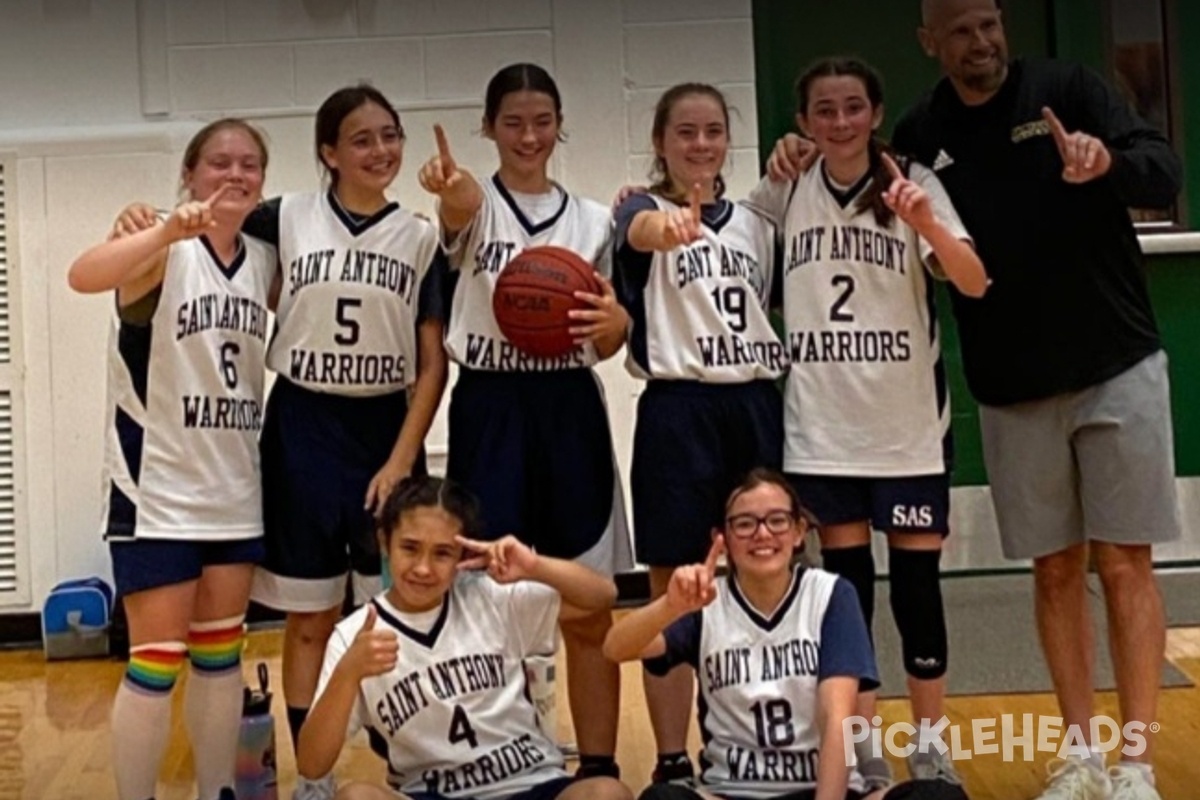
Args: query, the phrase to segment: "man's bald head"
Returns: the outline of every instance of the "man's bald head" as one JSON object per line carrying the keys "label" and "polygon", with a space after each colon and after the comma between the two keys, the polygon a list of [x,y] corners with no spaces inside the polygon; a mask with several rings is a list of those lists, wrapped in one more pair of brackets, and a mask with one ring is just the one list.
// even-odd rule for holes
{"label": "man's bald head", "polygon": [[966,11],[975,9],[996,11],[1000,8],[995,0],[921,0],[921,12],[922,26],[928,28],[940,27],[948,20]]}
{"label": "man's bald head", "polygon": [[1000,88],[1007,76],[1008,51],[997,0],[921,0],[922,25],[918,30],[918,38],[926,54],[938,60],[944,73],[950,80],[964,102],[974,104],[986,101]]}

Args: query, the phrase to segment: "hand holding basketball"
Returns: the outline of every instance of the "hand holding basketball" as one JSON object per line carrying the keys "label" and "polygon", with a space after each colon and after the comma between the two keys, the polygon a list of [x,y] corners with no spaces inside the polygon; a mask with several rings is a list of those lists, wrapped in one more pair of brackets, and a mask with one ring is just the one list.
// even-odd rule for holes
{"label": "hand holding basketball", "polygon": [[418,181],[426,191],[439,196],[453,191],[463,182],[465,173],[459,168],[451,153],[450,148],[445,132],[439,123],[433,126],[438,153],[427,161],[421,168],[418,174]]}
{"label": "hand holding basketball", "polygon": [[475,555],[464,559],[458,565],[458,570],[485,569],[490,577],[498,583],[505,584],[531,578],[538,563],[537,553],[512,535],[508,535],[494,542],[481,542],[461,536],[456,537],[457,542]]}
{"label": "hand holding basketball", "polygon": [[374,605],[368,604],[365,621],[339,664],[350,670],[359,679],[384,674],[392,670],[397,664],[399,652],[399,640],[395,631],[388,629],[376,629],[377,613]]}
{"label": "hand holding basketball", "polygon": [[712,603],[718,593],[715,584],[716,570],[720,556],[725,552],[724,535],[715,536],[709,552],[704,562],[677,568],[671,575],[666,595],[666,602],[673,611],[680,615],[699,610]]}
{"label": "hand holding basketball", "polygon": [[600,294],[582,290],[574,292],[574,297],[584,303],[590,304],[590,308],[568,310],[568,316],[572,322],[579,323],[572,326],[568,331],[578,345],[588,341],[592,342],[619,334],[623,335],[629,324],[629,315],[618,301],[612,283],[602,275],[597,274],[596,279],[600,282],[601,290]]}

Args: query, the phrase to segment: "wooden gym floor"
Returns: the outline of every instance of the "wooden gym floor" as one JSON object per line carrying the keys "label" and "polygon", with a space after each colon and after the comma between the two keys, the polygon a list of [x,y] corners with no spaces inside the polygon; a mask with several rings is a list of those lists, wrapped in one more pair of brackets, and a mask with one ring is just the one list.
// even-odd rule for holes
{"label": "wooden gym floor", "polygon": [[[123,664],[113,661],[45,662],[40,651],[0,652],[0,800],[114,800],[116,788],[111,774],[108,720],[111,699],[123,673]],[[1200,796],[1200,760],[1194,747],[1200,740],[1200,687],[1164,690],[1161,694],[1156,759],[1160,792],[1166,800],[1182,800]],[[1050,754],[1037,753],[1033,762],[1005,763],[1000,755],[981,756],[957,763],[973,800],[1019,800],[1036,796]],[[626,781],[637,791],[645,785],[653,765],[654,744],[645,709],[638,665],[625,665],[618,756]],[[993,719],[1005,714],[1056,715],[1057,709],[1051,695],[953,697],[947,702],[950,721],[965,725],[964,738],[969,742],[970,719]],[[194,800],[189,750],[179,717],[181,692],[176,692],[176,722],[161,778],[161,800]],[[1200,632],[1200,628],[1171,630],[1168,639],[1168,658],[1200,684]],[[247,676],[253,664],[264,660],[269,666],[274,686],[279,687],[281,632],[270,630],[251,633],[245,659]],[[363,746],[354,745],[344,753],[337,770],[338,778],[382,780],[383,763]],[[289,799],[296,773],[281,699],[277,691],[274,706],[279,747],[280,800]],[[907,718],[907,704],[901,701],[885,701],[880,706],[886,724]],[[570,719],[560,682],[559,719],[561,741],[570,741]],[[1108,692],[1099,696],[1097,713],[1116,716],[1115,696]],[[1040,658],[1038,652],[1014,653],[1013,657]],[[693,726],[691,752],[699,746]],[[896,775],[905,775],[903,766],[896,763]]]}

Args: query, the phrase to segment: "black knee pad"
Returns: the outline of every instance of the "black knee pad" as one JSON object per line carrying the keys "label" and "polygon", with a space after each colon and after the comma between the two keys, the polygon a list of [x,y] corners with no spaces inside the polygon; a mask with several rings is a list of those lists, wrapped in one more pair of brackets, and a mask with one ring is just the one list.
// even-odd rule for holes
{"label": "black knee pad", "polygon": [[852,584],[857,593],[869,634],[870,636],[875,600],[875,564],[870,544],[846,548],[823,548],[821,552],[824,569],[843,577]]}
{"label": "black knee pad", "polygon": [[905,671],[913,677],[926,680],[939,678],[945,674],[947,658],[947,637],[943,603],[940,586],[940,551],[912,550],[889,548],[889,566],[891,606],[901,639]]}

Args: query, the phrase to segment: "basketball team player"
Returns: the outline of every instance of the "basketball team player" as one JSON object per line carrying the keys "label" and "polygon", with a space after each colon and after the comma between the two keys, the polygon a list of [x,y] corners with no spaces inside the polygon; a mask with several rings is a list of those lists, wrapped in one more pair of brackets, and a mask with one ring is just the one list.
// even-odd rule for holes
{"label": "basketball team player", "polygon": [[[610,271],[611,215],[604,206],[571,194],[548,177],[547,164],[562,134],[562,103],[556,83],[544,69],[532,64],[512,64],[492,75],[486,90],[482,131],[496,146],[500,164],[496,174],[481,181],[456,164],[442,128],[435,127],[439,151],[420,171],[421,186],[438,197],[438,216],[450,267],[445,294],[450,298],[445,347],[460,371],[450,399],[448,475],[480,497],[488,539],[513,532],[540,554],[576,560],[607,574],[632,566],[602,389],[592,367],[620,349],[629,319],[604,276],[602,294],[578,293],[592,308],[572,311],[579,347],[561,358],[535,358],[518,350],[500,334],[491,306],[496,277],[509,260],[530,245],[554,245],[568,248],[596,266],[602,277]],[[580,775],[616,775],[615,750],[619,703],[619,669],[602,656],[601,647],[612,618],[608,609],[583,615],[565,614],[562,629],[568,665],[568,691],[580,754]]]}
{"label": "basketball team player", "polygon": [[[702,561],[709,545],[710,531],[722,518],[724,494],[753,467],[763,465],[779,469],[783,436],[782,397],[774,382],[786,372],[788,358],[768,318],[775,254],[775,227],[765,218],[725,198],[722,172],[730,142],[728,109],[722,92],[707,84],[685,83],[667,89],[656,105],[651,134],[655,154],[653,183],[648,192],[630,195],[617,209],[614,259],[617,293],[631,317],[627,366],[632,376],[648,380],[639,401],[632,460],[632,498],[638,562],[649,565],[652,598],[664,595],[675,567]],[[644,672],[647,703],[659,750],[653,780],[688,782],[695,772],[685,751],[693,692],[691,671],[684,666],[661,678]]]}
{"label": "basketball team player", "polygon": [[546,556],[510,536],[491,542],[478,541],[484,530],[477,502],[469,492],[449,479],[418,477],[402,480],[385,503],[379,529],[392,579],[390,588],[339,624],[329,643],[316,703],[302,732],[297,766],[302,775],[319,776],[330,771],[348,737],[364,727],[376,730],[388,743],[388,788],[355,782],[340,789],[338,800],[394,800],[398,795],[415,800],[440,800],[451,797],[487,800],[631,800],[631,792],[611,775],[572,779],[565,773],[559,749],[538,725],[534,707],[525,690],[524,660],[554,652],[560,601],[565,615],[610,609],[617,593],[612,581],[576,562]]}
{"label": "basketball team player", "polygon": [[[436,271],[430,268],[439,251],[436,227],[389,200],[385,194],[400,170],[405,136],[398,114],[383,93],[361,84],[333,92],[316,113],[316,155],[328,179],[328,189],[271,199],[248,219],[244,231],[279,246],[281,278],[276,311],[277,328],[266,361],[278,376],[272,390],[261,440],[265,497],[266,557],[253,585],[254,600],[287,612],[283,649],[283,689],[294,744],[316,688],[326,641],[340,617],[349,579],[358,604],[379,591],[381,566],[372,518],[399,478],[424,472],[423,444],[445,386],[447,372]],[[296,798],[328,798],[334,791],[331,775],[320,786],[301,781]]]}
{"label": "basketball team player", "polygon": [[254,568],[263,553],[263,526],[257,438],[261,426],[269,292],[277,260],[273,247],[238,234],[243,221],[259,202],[268,156],[261,134],[242,119],[221,119],[202,128],[185,148],[181,183],[189,199],[147,230],[113,236],[79,256],[68,271],[71,288],[86,293],[115,291],[117,325],[110,344],[105,474],[108,494],[104,522],[116,585],[128,618],[131,655],[112,707],[113,762],[119,800],[145,800],[156,795],[157,774],[171,733],[171,692],[186,660],[192,664],[183,708],[200,800],[232,800],[243,685],[240,666],[244,621]]}
{"label": "basketball team player", "polygon": [[[914,164],[906,176],[874,133],[883,120],[882,84],[874,69],[854,58],[828,58],[813,65],[796,81],[797,122],[819,150],[817,163],[793,181],[762,180],[750,201],[783,229],[783,305],[791,367],[785,395],[784,467],[796,490],[819,519],[823,564],[855,586],[869,626],[874,604],[875,567],[871,546],[871,529],[887,532],[891,605],[900,635],[913,713],[921,731],[918,751],[908,759],[911,776],[959,782],[955,769],[928,725],[942,717],[947,663],[947,638],[939,578],[940,549],[948,530],[950,449],[949,408],[931,278],[945,278],[968,299],[982,296],[988,286],[985,270],[934,173]],[[859,756],[870,787],[888,785],[891,773],[884,759],[865,751]],[[875,692],[863,692],[857,713],[868,719],[875,717]]]}
{"label": "basketball team player", "polygon": [[[877,673],[866,626],[852,586],[846,580],[825,571],[793,565],[794,557],[802,551],[809,516],[783,474],[761,468],[751,471],[728,496],[719,525],[711,531],[711,546],[704,561],[673,570],[665,594],[620,618],[609,634],[604,651],[617,660],[645,659],[646,667],[662,675],[679,664],[691,664],[700,677],[700,724],[704,745],[700,783],[703,791],[672,783],[654,783],[640,795],[645,800],[709,800],[713,797],[859,799],[865,797],[863,778],[846,759],[844,722],[854,714],[859,684],[877,686]],[[717,560],[723,552],[731,568],[724,578],[716,578]],[[885,792],[874,791],[869,799],[878,800]]]}

